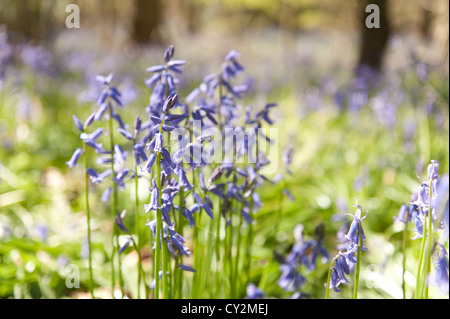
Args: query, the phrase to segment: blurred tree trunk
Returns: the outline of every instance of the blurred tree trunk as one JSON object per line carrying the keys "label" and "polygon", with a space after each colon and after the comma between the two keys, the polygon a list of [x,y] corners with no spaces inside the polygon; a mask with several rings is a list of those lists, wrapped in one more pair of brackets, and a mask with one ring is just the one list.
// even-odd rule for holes
{"label": "blurred tree trunk", "polygon": [[149,42],[159,42],[161,39],[160,35],[158,31],[158,27],[162,19],[162,6],[160,0],[134,0],[134,11],[132,29],[132,39],[137,42],[143,44]]}
{"label": "blurred tree trunk", "polygon": [[10,1],[6,3],[2,9],[2,20],[6,25],[8,30],[12,31],[14,34],[13,40],[21,40],[21,38],[39,40],[40,36],[40,30],[39,26],[40,20],[40,13],[41,1],[16,0],[15,2]]}
{"label": "blurred tree trunk", "polygon": [[420,28],[423,39],[430,40],[432,39],[432,27],[435,16],[435,14],[432,7],[433,2],[423,1],[422,0],[421,7],[421,15]]}
{"label": "blurred tree trunk", "polygon": [[54,10],[55,0],[8,0],[3,0],[2,6],[0,12],[0,24],[5,24],[8,30],[12,32],[11,42],[19,42],[31,40],[37,43],[50,38],[55,28]]}
{"label": "blurred tree trunk", "polygon": [[[361,42],[358,66],[357,70],[364,69],[364,66],[376,71],[381,71],[383,56],[390,32],[390,24],[387,5],[388,5],[388,0],[375,0],[367,1],[362,1],[362,6],[358,15],[362,13],[361,22]],[[366,8],[368,4],[376,4],[379,8],[379,21],[380,23],[379,28],[368,28],[366,25],[366,19],[369,14],[365,12]]]}

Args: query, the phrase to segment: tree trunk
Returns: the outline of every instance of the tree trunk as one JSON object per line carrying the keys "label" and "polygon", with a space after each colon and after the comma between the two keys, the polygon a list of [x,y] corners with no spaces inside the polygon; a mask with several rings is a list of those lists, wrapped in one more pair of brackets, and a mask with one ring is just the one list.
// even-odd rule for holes
{"label": "tree trunk", "polygon": [[[382,63],[384,52],[390,32],[390,27],[387,4],[388,4],[388,0],[374,0],[370,1],[364,1],[362,9],[361,40],[360,53],[357,71],[357,73],[363,69],[367,69],[367,66],[374,71],[380,72],[382,68]],[[366,25],[366,19],[369,14],[365,12],[366,8],[368,4],[376,4],[379,8],[379,28],[368,28]]]}
{"label": "tree trunk", "polygon": [[162,19],[162,8],[160,0],[134,0],[134,12],[132,30],[132,39],[137,42],[143,44],[149,42],[158,42],[161,40],[160,35],[158,31],[158,27]]}

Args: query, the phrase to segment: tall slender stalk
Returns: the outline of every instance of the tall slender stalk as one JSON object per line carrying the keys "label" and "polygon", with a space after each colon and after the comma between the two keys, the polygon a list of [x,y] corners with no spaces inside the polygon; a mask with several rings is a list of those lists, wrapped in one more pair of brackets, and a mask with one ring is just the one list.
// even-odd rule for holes
{"label": "tall slender stalk", "polygon": [[218,298],[219,289],[221,289],[220,281],[221,277],[220,278],[221,254],[220,250],[221,248],[221,244],[220,229],[222,213],[222,200],[223,199],[219,198],[218,203],[219,203],[218,208],[218,217],[216,227],[216,235],[214,244],[215,248],[216,260],[216,270],[215,283],[214,298]]}
{"label": "tall slender stalk", "polygon": [[[164,299],[170,299],[170,280],[169,275],[170,277],[170,269],[169,265],[170,261],[169,256],[170,258],[169,253],[167,245],[163,245],[162,248],[162,255],[163,281],[162,283],[163,287],[163,295]],[[164,237],[162,233],[163,239],[164,241]]]}
{"label": "tall slender stalk", "polygon": [[[198,293],[199,293],[200,283],[199,273],[201,272],[200,267],[200,261],[204,254],[203,253],[202,249],[200,249],[199,232],[203,207],[200,207],[196,220],[196,225],[195,225],[193,237],[194,237],[194,247],[195,251],[194,256],[194,268],[196,271],[193,276],[192,293],[192,298],[199,298]],[[207,194],[206,190],[203,195],[202,202],[204,202]]]}
{"label": "tall slender stalk", "polygon": [[[279,229],[279,224],[282,218],[283,214],[283,192],[281,191],[279,194],[279,202],[276,220],[274,227],[274,237],[275,239]],[[269,274],[272,268],[274,263],[274,259],[272,258],[271,257],[269,263],[267,267],[265,267],[263,274],[262,274],[259,286],[261,290],[265,291],[264,290],[266,286]],[[285,182],[283,179],[283,185],[282,189],[285,187]]]}
{"label": "tall slender stalk", "polygon": [[353,299],[357,299],[358,295],[359,281],[360,276],[361,256],[362,237],[361,230],[361,222],[358,222],[358,243],[357,258],[356,271],[354,288]]}
{"label": "tall slender stalk", "polygon": [[[156,226],[156,237],[155,260],[155,299],[159,299],[159,274],[161,263],[161,242],[163,229],[162,224],[162,215],[161,208],[162,204],[161,191],[161,164],[162,154],[159,152],[157,152],[156,167],[156,181],[158,192],[158,208],[156,214],[157,223]],[[163,270],[162,276],[163,294],[165,290],[166,277],[167,273]],[[161,135],[164,122],[164,115],[160,125],[159,132]],[[167,268],[164,265],[164,260],[163,263],[163,268]]]}
{"label": "tall slender stalk", "polygon": [[[159,274],[161,262],[161,247],[162,217],[162,213],[159,207],[156,213],[157,224],[156,222],[156,236],[155,259],[155,266],[154,273],[155,271],[154,278],[155,281],[154,296],[155,299],[159,299]],[[158,192],[158,205],[161,206],[161,198],[159,194],[161,187],[161,153],[157,154],[156,172],[156,176]],[[163,275],[164,277],[164,272]]]}
{"label": "tall slender stalk", "polygon": [[[176,262],[174,274],[175,278],[175,282],[174,289],[175,295],[173,296],[177,299],[181,299],[182,295],[183,279],[183,272],[179,267],[178,269],[178,265],[183,263],[183,254],[182,254],[177,258]],[[184,187],[181,187],[179,193],[179,208],[178,212],[179,212],[178,224],[178,228],[177,232],[183,237],[184,222],[182,211],[184,204]],[[181,168],[182,166],[182,162],[180,162]]]}
{"label": "tall slender stalk", "polygon": [[409,213],[407,209],[405,220],[403,233],[402,244],[402,252],[403,256],[402,267],[402,283],[403,299],[406,299],[406,283],[405,279],[406,265],[406,251],[407,241],[408,227]]}
{"label": "tall slender stalk", "polygon": [[[112,215],[113,221],[118,211],[118,195],[116,182],[114,181],[116,174],[114,168],[114,148],[113,119],[112,104],[108,102],[109,104],[109,121],[108,119],[109,125],[110,136],[111,162],[112,178],[113,180],[112,184],[113,188],[113,194]],[[115,298],[114,294],[115,286],[115,276],[114,259],[116,252],[116,246],[115,239],[118,238],[118,232],[117,228],[113,222],[113,232],[111,240],[112,245],[111,262],[112,289],[113,298]],[[118,259],[119,263],[119,280],[121,288],[122,294],[123,297],[123,284],[121,279],[120,260],[120,255]]]}
{"label": "tall slender stalk", "polygon": [[[145,280],[145,273],[142,266],[142,258],[139,252],[138,246],[134,239],[131,236],[131,240],[134,248],[138,254],[138,273],[139,271],[141,275]],[[146,293],[146,297],[148,298],[149,294],[149,287],[146,285],[144,285]]]}
{"label": "tall slender stalk", "polygon": [[[414,296],[415,299],[428,298],[428,285],[427,278],[431,264],[432,237],[432,211],[433,213],[432,204],[433,192],[432,185],[434,177],[429,179],[429,202],[428,215],[424,217],[423,231],[422,238],[421,250],[419,259],[419,263],[417,271],[416,282],[416,288]],[[428,243],[426,242],[428,237]]]}
{"label": "tall slender stalk", "polygon": [[[245,270],[247,285],[250,281],[250,271],[251,255],[251,251],[253,240],[253,223],[251,222],[247,224],[246,245],[245,257],[244,264],[244,272]],[[249,213],[252,219],[251,213],[252,214],[254,203],[253,198],[250,202],[250,208]]]}
{"label": "tall slender stalk", "polygon": [[89,287],[92,298],[95,300],[93,287],[94,283],[93,279],[92,258],[92,248],[91,233],[90,222],[91,218],[90,214],[89,197],[89,188],[88,177],[87,168],[88,170],[87,164],[86,143],[83,142],[83,159],[84,167],[85,175],[84,173],[85,185],[85,202],[87,217],[87,227],[88,249],[89,250],[88,255],[89,273],[90,279],[90,283]]}
{"label": "tall slender stalk", "polygon": [[420,298],[421,287],[421,283],[422,269],[426,243],[426,219],[425,217],[424,221],[422,239],[420,256],[419,257],[419,262],[417,270],[416,281],[416,287],[414,296],[415,300]]}
{"label": "tall slender stalk", "polygon": [[238,276],[239,272],[239,265],[241,246],[241,236],[242,236],[241,232],[241,228],[243,220],[242,215],[242,210],[244,205],[243,201],[240,208],[241,209],[237,212],[239,216],[239,223],[237,227],[236,254],[234,262],[234,275],[235,273],[233,280],[234,280],[233,285],[233,289],[236,294],[237,294],[236,297],[239,297],[239,285],[238,278],[240,278],[240,276]]}
{"label": "tall slender stalk", "polygon": [[326,294],[325,299],[329,299],[329,295],[331,279],[332,270],[336,260],[339,256],[340,255],[336,255],[336,256],[332,261],[330,264],[330,265],[327,278],[326,289]]}
{"label": "tall slender stalk", "polygon": [[[140,238],[141,238],[140,233],[140,228],[139,207],[138,184],[137,157],[137,153],[135,150],[134,155],[134,175],[135,197],[135,232],[138,239],[138,242],[135,244],[137,253],[138,253],[139,261],[137,272],[137,298],[140,299],[141,297],[140,291],[141,289],[141,274],[140,269],[141,265],[141,261]],[[133,145],[136,145],[136,139],[133,139]]]}
{"label": "tall slender stalk", "polygon": [[432,223],[433,209],[432,205],[433,193],[433,189],[432,185],[434,178],[432,177],[429,182],[429,198],[428,221],[428,244],[426,254],[425,267],[425,271],[423,275],[423,281],[424,293],[423,295],[425,299],[428,299],[428,278],[427,278],[431,267],[432,249],[433,242],[432,227]]}
{"label": "tall slender stalk", "polygon": [[230,291],[230,298],[234,298],[234,289],[233,285],[234,279],[233,258],[233,230],[232,221],[233,213],[232,215],[233,209],[233,198],[232,198],[229,205],[230,219],[230,223],[227,228],[227,233],[226,235],[228,248],[227,246],[228,258],[229,279]]}

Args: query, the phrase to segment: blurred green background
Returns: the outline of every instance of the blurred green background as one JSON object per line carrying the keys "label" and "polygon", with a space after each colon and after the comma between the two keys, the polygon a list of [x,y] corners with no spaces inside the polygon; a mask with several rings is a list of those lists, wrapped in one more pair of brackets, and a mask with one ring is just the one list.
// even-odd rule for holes
{"label": "blurred green background", "polygon": [[[0,0],[0,298],[83,298],[87,296],[87,270],[82,171],[64,165],[79,144],[79,136],[72,120],[73,113],[83,120],[94,110],[99,87],[95,82],[95,75],[113,73],[127,105],[122,114],[126,123],[132,123],[137,113],[143,118],[150,93],[144,83],[147,67],[161,62],[167,44],[175,44],[175,58],[188,61],[180,77],[179,94],[184,98],[205,76],[219,69],[225,55],[232,49],[237,50],[246,69],[240,81],[249,84],[251,89],[241,104],[261,107],[267,102],[278,102],[280,107],[273,112],[281,149],[292,146],[295,152],[290,174],[281,184],[263,187],[260,193],[264,206],[256,217],[255,242],[252,258],[252,281],[257,283],[274,254],[287,254],[294,241],[293,231],[296,224],[304,224],[304,237],[312,239],[316,227],[323,223],[326,228],[325,246],[333,256],[337,251],[336,234],[346,219],[344,213],[352,213],[355,197],[369,213],[365,223],[368,251],[363,255],[361,298],[401,298],[401,226],[393,223],[393,218],[420,184],[416,176],[424,177],[426,168],[431,158],[440,161],[440,174],[448,173],[449,159],[448,1],[371,1],[380,5],[382,28],[368,31],[364,25],[366,1],[254,0],[93,1],[17,0]],[[95,278],[99,286],[97,295],[108,297],[107,234],[111,229],[106,209],[99,200],[103,187],[92,187],[93,227]],[[328,264],[319,264],[317,270],[306,276],[308,281],[302,292],[323,299]],[[408,295],[412,292],[420,242],[408,242]],[[273,262],[265,294],[277,298],[290,297],[275,283],[280,275],[277,264]],[[67,29],[65,8],[71,2],[80,7],[80,29]],[[81,267],[81,288],[69,290],[65,283],[69,263]],[[136,255],[131,252],[124,257],[125,278],[135,278]],[[128,188],[120,193],[121,199],[132,207],[133,192]],[[352,293],[349,285],[332,298],[350,298]],[[283,211],[278,232],[272,230],[279,209]],[[285,186],[296,198],[292,202],[280,194]],[[145,185],[139,194],[142,204],[149,199]],[[433,288],[430,294],[436,298],[449,298]],[[370,67],[370,77],[364,78],[365,66]]]}

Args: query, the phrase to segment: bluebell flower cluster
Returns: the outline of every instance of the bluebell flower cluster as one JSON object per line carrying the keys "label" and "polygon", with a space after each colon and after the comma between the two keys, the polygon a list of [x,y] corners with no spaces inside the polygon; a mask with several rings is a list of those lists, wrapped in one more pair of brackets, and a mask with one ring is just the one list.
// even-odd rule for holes
{"label": "bluebell flower cluster", "polygon": [[[147,86],[153,90],[146,110],[150,121],[141,125],[148,127],[147,142],[147,160],[142,169],[152,175],[153,181],[150,190],[150,202],[144,206],[147,213],[160,209],[163,219],[163,232],[161,236],[162,242],[166,244],[173,257],[181,255],[189,256],[191,252],[184,246],[184,238],[179,234],[173,235],[176,228],[175,216],[172,217],[173,212],[181,210],[190,227],[196,227],[195,215],[203,211],[214,220],[214,205],[212,196],[217,196],[222,202],[220,213],[226,218],[226,225],[230,226],[231,216],[230,207],[232,200],[240,203],[240,213],[245,223],[252,223],[252,214],[260,209],[262,204],[256,189],[265,181],[270,181],[258,172],[264,161],[258,159],[263,155],[257,154],[256,165],[240,166],[222,157],[223,162],[212,167],[210,175],[206,176],[206,167],[210,165],[203,156],[197,159],[196,154],[204,154],[212,136],[200,134],[214,127],[223,133],[225,128],[241,129],[245,130],[246,126],[254,128],[254,136],[264,123],[272,125],[274,121],[270,117],[270,110],[277,104],[268,104],[252,116],[250,110],[246,110],[247,118],[244,126],[239,126],[237,120],[241,109],[237,101],[246,90],[246,85],[233,85],[233,81],[244,69],[238,60],[240,54],[232,50],[226,57],[220,72],[206,76],[200,86],[192,91],[183,102],[176,92],[177,74],[181,74],[181,67],[185,64],[185,60],[174,60],[174,46],[169,46],[164,55],[164,64],[152,66],[146,70],[153,75],[146,82]],[[192,140],[174,149],[165,142],[164,134],[177,128],[183,128],[192,134]],[[224,151],[233,151],[237,158],[243,158],[254,145],[248,142],[238,146],[228,144],[225,140]],[[196,171],[198,178],[198,189],[188,178],[188,172]],[[182,207],[174,203],[174,198],[183,189]],[[160,159],[161,176],[155,176],[158,155]],[[156,231],[156,220],[151,220],[146,224]],[[121,131],[121,134],[130,139],[131,134]],[[192,204],[187,206],[189,196],[192,200]],[[159,177],[161,187],[157,187]],[[182,270],[189,266],[184,265]],[[213,147],[211,153],[216,151]]]}
{"label": "bluebell flower cluster", "polygon": [[[412,240],[430,236],[429,231],[442,231],[441,241],[448,242],[449,220],[449,178],[448,174],[441,177],[438,174],[439,166],[439,162],[432,159],[427,168],[427,176],[426,180],[420,180],[420,185],[417,191],[412,194],[409,205],[403,204],[400,209],[398,215],[394,218],[395,222],[409,223],[413,223],[415,236],[411,238]],[[435,243],[432,249],[434,254],[435,268],[431,273],[431,278],[430,283],[435,285],[444,293],[448,293],[449,278],[448,271],[448,255],[445,249],[445,246],[439,243]],[[430,218],[431,213],[431,228],[429,224]]]}
{"label": "bluebell flower cluster", "polygon": [[439,162],[435,160],[432,160],[427,169],[427,180],[420,181],[420,185],[417,191],[411,197],[409,205],[403,204],[400,209],[398,214],[395,218],[395,221],[406,223],[410,222],[414,224],[414,230],[415,236],[410,239],[414,239],[423,238],[425,220],[431,210],[432,212],[433,230],[436,231],[443,229],[448,229],[448,204],[445,208],[445,199],[448,202],[448,175],[441,180],[438,174],[439,166]]}
{"label": "bluebell flower cluster", "polygon": [[449,292],[449,267],[448,254],[445,248],[442,244],[438,244],[434,249],[435,253],[434,252],[435,267],[434,271],[431,275],[431,283],[440,289],[441,293],[448,294]]}
{"label": "bluebell flower cluster", "polygon": [[[189,257],[192,253],[178,225],[181,217],[186,219],[186,225],[195,229],[197,217],[204,211],[212,221],[219,213],[224,217],[226,227],[231,227],[232,207],[238,209],[243,225],[252,225],[253,216],[263,205],[256,189],[265,182],[275,183],[261,174],[260,170],[267,162],[262,151],[257,151],[251,162],[241,165],[236,162],[250,155],[252,148],[258,150],[258,141],[255,137],[262,137],[264,144],[273,141],[258,130],[265,125],[272,125],[271,110],[278,104],[268,103],[259,110],[241,106],[238,101],[247,89],[247,85],[234,85],[233,81],[244,69],[238,60],[239,52],[232,51],[226,56],[220,72],[205,77],[199,88],[195,89],[184,101],[177,94],[178,77],[186,61],[174,59],[174,48],[171,44],[164,53],[164,63],[146,68],[151,75],[145,82],[152,91],[146,110],[148,120],[142,120],[138,115],[131,130],[123,121],[118,111],[124,105],[122,94],[113,82],[113,75],[95,77],[103,87],[96,101],[97,108],[83,124],[74,114],[73,119],[76,128],[81,132],[80,138],[85,145],[91,147],[99,155],[96,160],[98,166],[109,166],[100,170],[89,167],[86,172],[93,184],[100,184],[110,177],[117,189],[124,189],[128,180],[148,174],[150,182],[149,201],[142,206],[146,214],[161,212],[162,224],[156,219],[149,218],[146,224],[152,232],[154,250],[158,242],[166,247],[173,258]],[[211,164],[202,155],[208,150],[212,154],[219,151],[210,147],[213,136],[203,132],[214,128],[223,134],[226,129],[241,130],[251,129],[251,134],[244,137],[245,143],[225,139],[221,163]],[[104,149],[101,139],[107,129],[111,138],[112,122],[118,127],[116,131],[132,149],[139,172],[127,168],[129,148],[111,142],[110,149]],[[129,236],[120,244],[119,253],[124,252],[134,242],[129,229],[125,224],[125,211],[116,211],[114,221],[117,229]],[[326,254],[321,240],[308,243],[303,249],[312,251],[308,261],[300,261],[312,268],[317,256]],[[181,128],[191,134],[190,142],[171,145],[168,138],[170,133]],[[106,118],[110,127],[94,129],[91,133],[86,130],[96,121],[102,121]],[[66,164],[73,168],[84,151],[80,147]],[[177,259],[177,267],[184,271],[196,273],[196,269]],[[288,261],[291,265],[299,261],[295,254],[300,255],[302,248],[296,246]],[[107,187],[100,198],[107,203],[113,192],[113,187]],[[284,157],[286,168],[292,162],[292,152]],[[246,115],[244,124],[238,121],[241,113]],[[217,198],[221,203],[221,211],[214,203]],[[195,183],[189,179],[190,173],[197,178]],[[160,271],[158,275],[165,277],[164,273]]]}
{"label": "bluebell flower cluster", "polygon": [[366,239],[362,225],[362,222],[368,215],[362,216],[363,210],[362,206],[358,204],[358,199],[355,204],[356,210],[355,215],[348,214],[353,218],[348,231],[346,235],[344,235],[345,243],[347,247],[339,251],[338,255],[333,260],[334,264],[331,268],[330,286],[325,285],[328,289],[332,289],[336,292],[340,292],[339,285],[342,283],[350,283],[346,275],[349,275],[357,262],[357,253],[359,246],[361,251],[368,251],[364,244],[364,239]]}
{"label": "bluebell flower cluster", "polygon": [[278,281],[278,285],[286,291],[300,292],[301,289],[306,280],[302,273],[308,273],[315,269],[319,258],[322,264],[326,263],[329,258],[329,254],[323,244],[324,234],[323,223],[316,228],[316,239],[310,239],[306,241],[303,236],[303,225],[300,224],[295,227],[294,234],[295,242],[289,254],[281,261],[280,269],[282,273]]}
{"label": "bluebell flower cluster", "polygon": [[249,283],[246,289],[246,299],[263,299],[265,296],[264,292],[255,285],[253,283]]}

